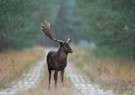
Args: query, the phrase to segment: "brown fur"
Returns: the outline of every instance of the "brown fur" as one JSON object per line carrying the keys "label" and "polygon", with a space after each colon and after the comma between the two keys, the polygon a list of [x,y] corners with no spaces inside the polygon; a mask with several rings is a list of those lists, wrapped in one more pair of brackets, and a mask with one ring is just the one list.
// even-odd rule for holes
{"label": "brown fur", "polygon": [[49,84],[48,88],[50,88],[51,75],[51,71],[54,70],[55,71],[54,75],[55,87],[57,87],[57,79],[58,71],[61,71],[61,80],[63,85],[63,83],[64,77],[63,79],[64,73],[64,69],[65,69],[67,65],[67,61],[68,53],[72,53],[73,51],[70,47],[68,43],[64,42],[66,43],[61,43],[60,41],[60,49],[59,47],[58,51],[50,51],[47,56],[47,61],[49,76]]}

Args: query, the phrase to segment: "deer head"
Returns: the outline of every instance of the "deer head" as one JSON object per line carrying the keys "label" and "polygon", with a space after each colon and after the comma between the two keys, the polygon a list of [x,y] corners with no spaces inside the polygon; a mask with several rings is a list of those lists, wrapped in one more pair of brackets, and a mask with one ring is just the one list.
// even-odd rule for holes
{"label": "deer head", "polygon": [[42,24],[41,22],[42,30],[46,36],[50,38],[52,40],[60,43],[61,49],[67,53],[71,53],[74,51],[70,48],[69,43],[70,43],[72,39],[68,38],[67,41],[65,41],[59,40],[55,38],[51,35],[50,25],[51,24],[47,22],[47,20]]}

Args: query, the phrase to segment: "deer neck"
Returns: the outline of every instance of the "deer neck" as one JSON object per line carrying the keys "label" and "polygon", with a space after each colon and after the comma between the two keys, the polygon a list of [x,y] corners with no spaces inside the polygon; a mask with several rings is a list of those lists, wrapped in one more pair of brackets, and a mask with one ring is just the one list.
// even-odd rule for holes
{"label": "deer neck", "polygon": [[61,48],[59,48],[57,52],[57,56],[59,60],[62,60],[67,59],[68,53],[67,53]]}

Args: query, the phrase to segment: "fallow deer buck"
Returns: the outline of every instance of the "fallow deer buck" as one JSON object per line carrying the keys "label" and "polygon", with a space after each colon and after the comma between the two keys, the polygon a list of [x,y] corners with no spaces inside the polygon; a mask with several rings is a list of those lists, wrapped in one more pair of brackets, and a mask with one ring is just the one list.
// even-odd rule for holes
{"label": "fallow deer buck", "polygon": [[48,88],[50,89],[51,76],[51,72],[52,70],[56,71],[54,73],[55,89],[57,86],[57,81],[58,71],[61,71],[61,78],[62,84],[63,86],[64,76],[64,71],[67,65],[67,61],[68,53],[72,53],[74,51],[70,48],[69,44],[71,41],[72,40],[68,38],[68,40],[66,41],[59,40],[55,38],[51,35],[50,25],[46,20],[46,22],[42,24],[41,22],[42,30],[46,36],[50,38],[50,39],[59,43],[60,44],[60,48],[56,51],[50,51],[47,55],[47,63],[49,75],[49,84]]}

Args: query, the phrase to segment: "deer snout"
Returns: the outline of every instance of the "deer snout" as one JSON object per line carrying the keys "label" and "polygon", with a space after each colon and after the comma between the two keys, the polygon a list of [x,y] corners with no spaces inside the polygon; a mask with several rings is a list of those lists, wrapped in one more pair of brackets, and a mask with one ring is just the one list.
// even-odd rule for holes
{"label": "deer snout", "polygon": [[73,53],[73,52],[72,48],[69,53]]}

